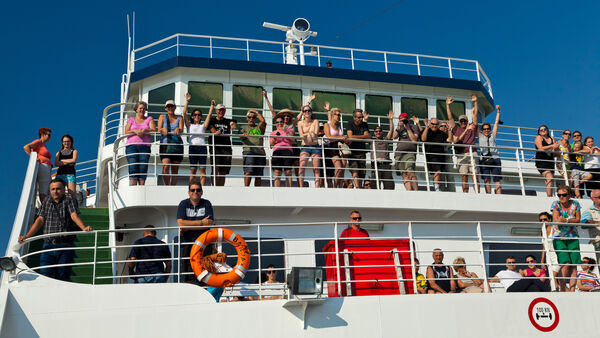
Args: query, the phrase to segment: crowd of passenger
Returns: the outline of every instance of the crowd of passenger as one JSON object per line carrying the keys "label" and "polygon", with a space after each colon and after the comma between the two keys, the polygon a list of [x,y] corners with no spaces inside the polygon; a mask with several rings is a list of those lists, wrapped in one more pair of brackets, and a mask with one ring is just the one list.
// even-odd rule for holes
{"label": "crowd of passenger", "polygon": [[[395,113],[390,110],[386,117],[387,123],[370,128],[369,114],[361,109],[352,111],[352,119],[342,128],[342,111],[326,102],[322,108],[327,114],[327,121],[320,121],[314,117],[311,103],[317,96],[312,96],[297,115],[290,109],[274,110],[265,92],[263,97],[273,117],[274,125],[269,135],[265,135],[267,124],[261,110],[251,109],[247,111],[244,125],[225,117],[227,107],[212,100],[206,117],[198,107],[188,114],[191,95],[187,93],[182,115],[175,115],[176,105],[172,99],[165,103],[166,114],[159,115],[157,127],[152,118],[146,115],[148,105],[141,100],[134,107],[136,114],[127,120],[125,131],[127,135],[126,152],[131,185],[144,185],[147,174],[151,133],[160,133],[160,158],[163,165],[161,180],[164,185],[177,184],[179,168],[184,156],[184,142],[181,136],[186,130],[189,136],[190,181],[198,174],[203,184],[207,184],[207,159],[212,158],[211,184],[218,186],[224,185],[232,164],[232,135],[242,140],[244,185],[261,186],[267,161],[265,147],[272,149],[271,166],[275,186],[307,186],[305,180],[307,167],[312,167],[315,187],[395,189],[394,173],[401,177],[405,190],[419,190],[416,167],[416,158],[420,142],[425,142],[426,174],[432,175],[433,191],[448,191],[453,181],[451,167],[455,167],[461,178],[462,192],[469,192],[469,180],[474,191],[479,192],[482,184],[486,193],[502,194],[502,163],[496,139],[500,122],[500,106],[496,106],[496,115],[493,123],[479,124],[478,98],[474,93],[471,97],[472,108],[469,115],[460,115],[455,122],[451,107],[454,101],[450,95],[446,99],[447,120],[443,121],[436,118],[421,120],[404,112],[399,114],[394,124]],[[577,197],[581,197],[581,186],[600,172],[600,149],[594,146],[592,137],[586,137],[583,143],[581,132],[575,131],[571,142],[571,131],[565,130],[559,143],[555,141],[546,126],[541,125],[535,138],[535,164],[545,182],[548,196],[552,196],[556,180],[566,176]],[[352,178],[345,178],[346,169],[350,172]],[[396,144],[394,150],[389,146],[393,140]],[[372,154],[369,161],[366,153]]]}

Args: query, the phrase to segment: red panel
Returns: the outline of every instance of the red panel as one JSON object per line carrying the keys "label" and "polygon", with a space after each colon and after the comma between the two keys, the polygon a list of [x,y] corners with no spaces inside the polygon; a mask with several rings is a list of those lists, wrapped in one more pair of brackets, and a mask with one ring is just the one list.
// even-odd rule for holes
{"label": "red panel", "polygon": [[[340,268],[342,296],[346,296],[347,280],[359,281],[351,284],[352,295],[360,296],[365,295],[381,295],[400,294],[398,281],[381,281],[397,279],[392,250],[396,248],[399,252],[400,265],[411,265],[409,239],[390,239],[386,240],[368,239],[339,239],[338,244],[340,252],[339,257],[339,265],[344,267],[344,249],[349,251],[350,278],[346,277],[345,268]],[[325,255],[328,290],[329,297],[339,297],[338,286],[337,265],[335,253],[335,242],[331,241],[324,247],[323,251],[332,253]],[[412,279],[412,270],[410,266],[401,267],[403,279]],[[412,281],[404,281],[406,293],[414,293]],[[367,266],[379,265],[373,268]]]}

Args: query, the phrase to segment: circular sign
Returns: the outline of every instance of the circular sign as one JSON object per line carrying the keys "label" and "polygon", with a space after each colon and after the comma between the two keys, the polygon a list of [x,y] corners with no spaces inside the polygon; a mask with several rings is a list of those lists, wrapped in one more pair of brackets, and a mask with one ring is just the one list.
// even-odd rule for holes
{"label": "circular sign", "polygon": [[528,315],[531,322],[534,327],[539,330],[543,332],[548,332],[554,330],[558,326],[559,320],[559,313],[557,308],[553,302],[546,298],[540,297],[533,300],[530,304],[528,310]]}

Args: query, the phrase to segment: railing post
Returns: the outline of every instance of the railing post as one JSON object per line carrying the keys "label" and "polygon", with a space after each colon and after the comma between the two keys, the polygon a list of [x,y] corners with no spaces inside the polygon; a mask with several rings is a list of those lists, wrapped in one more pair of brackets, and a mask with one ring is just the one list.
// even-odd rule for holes
{"label": "railing post", "polygon": [[521,128],[519,127],[517,127],[517,130],[519,142],[519,146],[521,154],[521,156],[524,160],[523,145],[523,144],[521,132]]}
{"label": "railing post", "polygon": [[519,154],[519,150],[517,149],[516,148],[515,153],[516,159],[519,177],[520,181],[520,185],[522,194],[522,196],[525,196],[524,180],[523,177],[521,160]]}
{"label": "railing post", "polygon": [[257,225],[257,242],[258,262],[258,271],[259,291],[259,300],[262,300],[262,280],[261,265],[262,267],[261,260],[261,246],[260,244],[261,240],[260,229],[260,225],[261,224]]}
{"label": "railing post", "polygon": [[565,163],[564,152],[562,149],[560,150],[561,158],[562,172],[566,187],[567,186],[569,186],[569,182],[567,168],[567,164]]}
{"label": "railing post", "polygon": [[476,170],[475,160],[473,154],[473,148],[471,147],[469,147],[470,158],[470,162],[472,171],[473,189],[477,191],[474,192],[478,193],[480,192],[479,187],[477,175]]}
{"label": "railing post", "polygon": [[281,46],[282,46],[282,50],[283,64],[286,64],[286,58],[285,43],[282,43]]}
{"label": "railing post", "polygon": [[452,69],[451,60],[452,59],[448,58],[448,65],[449,71],[449,75],[451,79],[453,78],[453,74]]}
{"label": "railing post", "polygon": [[384,61],[385,71],[387,74],[388,70],[387,55],[386,51],[385,53],[384,51]]}
{"label": "railing post", "polygon": [[414,266],[415,258],[415,253],[413,247],[413,238],[412,227],[412,223],[410,220],[408,224],[409,245],[411,264],[412,275],[412,279],[414,294],[418,294],[417,282],[415,264]]}
{"label": "railing post", "polygon": [[212,37],[209,37],[209,54],[210,58],[213,58],[213,42]]}
{"label": "railing post", "polygon": [[212,178],[211,180],[212,186],[216,186],[216,171],[215,173],[216,168],[215,159],[216,161],[215,147],[215,143],[214,134],[211,134],[212,144],[211,143],[212,153],[212,161],[211,165],[212,167],[211,174]]}
{"label": "railing post", "polygon": [[421,76],[420,62],[419,57],[417,54],[416,58],[417,66],[418,76]]}
{"label": "railing post", "polygon": [[[380,181],[379,174],[377,157],[376,150],[375,142],[374,140],[371,144],[373,157],[375,174],[376,182],[377,189],[381,189],[380,185]],[[387,142],[386,145],[387,147]]]}
{"label": "railing post", "polygon": [[96,275],[97,255],[97,246],[98,232],[96,231],[94,231],[94,245],[93,262],[92,281],[92,285],[96,284],[95,283]]}
{"label": "railing post", "polygon": [[353,71],[355,66],[354,63],[354,56],[353,49],[350,50],[351,54],[351,59],[352,69]]}
{"label": "railing post", "polygon": [[477,80],[477,81],[481,82],[480,75],[480,67],[478,61],[475,61],[476,66]]}
{"label": "railing post", "polygon": [[339,297],[342,297],[341,284],[341,272],[339,258],[339,251],[338,230],[338,224],[336,221],[334,224],[334,235],[335,247],[336,263],[337,275],[338,293]]}
{"label": "railing post", "polygon": [[322,159],[321,163],[322,171],[322,175],[323,183],[321,187],[324,188],[328,187],[327,186],[327,177],[325,161],[326,161],[326,156],[324,148],[324,143],[325,141],[322,137],[321,142],[321,151]]}
{"label": "railing post", "polygon": [[176,39],[176,56],[179,56],[179,34],[177,34]]}
{"label": "railing post", "polygon": [[480,247],[481,260],[483,265],[484,285],[484,289],[486,293],[490,293],[491,291],[489,288],[488,276],[487,269],[487,265],[485,259],[485,254],[483,244],[481,228],[481,222],[477,222],[477,232],[478,240]]}
{"label": "railing post", "polygon": [[425,177],[427,191],[431,191],[430,190],[429,173],[428,172],[426,154],[425,149],[425,145],[426,144],[422,143],[423,155],[423,161],[424,165]]}
{"label": "railing post", "polygon": [[178,271],[177,279],[177,283],[181,283],[181,277],[182,273],[181,268],[182,268],[181,259],[181,236],[182,232],[178,230],[177,243],[177,261],[178,267],[177,271]]}
{"label": "railing post", "polygon": [[320,46],[317,46],[317,53],[318,67],[322,66],[321,65],[320,54]]}
{"label": "railing post", "polygon": [[246,40],[246,47],[247,57],[247,61],[250,61],[249,52],[249,40]]}

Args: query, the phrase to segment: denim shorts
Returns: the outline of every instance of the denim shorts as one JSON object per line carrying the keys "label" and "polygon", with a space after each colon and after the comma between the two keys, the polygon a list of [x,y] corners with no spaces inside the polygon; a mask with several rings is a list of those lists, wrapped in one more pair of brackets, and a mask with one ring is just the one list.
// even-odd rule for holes
{"label": "denim shorts", "polygon": [[307,153],[312,156],[313,155],[321,155],[321,150],[319,146],[317,145],[305,145],[301,147],[301,153],[303,152]]}
{"label": "denim shorts", "polygon": [[205,145],[190,145],[189,148],[189,157],[190,165],[193,167],[197,167],[201,169],[205,167],[207,159],[207,149]]}

